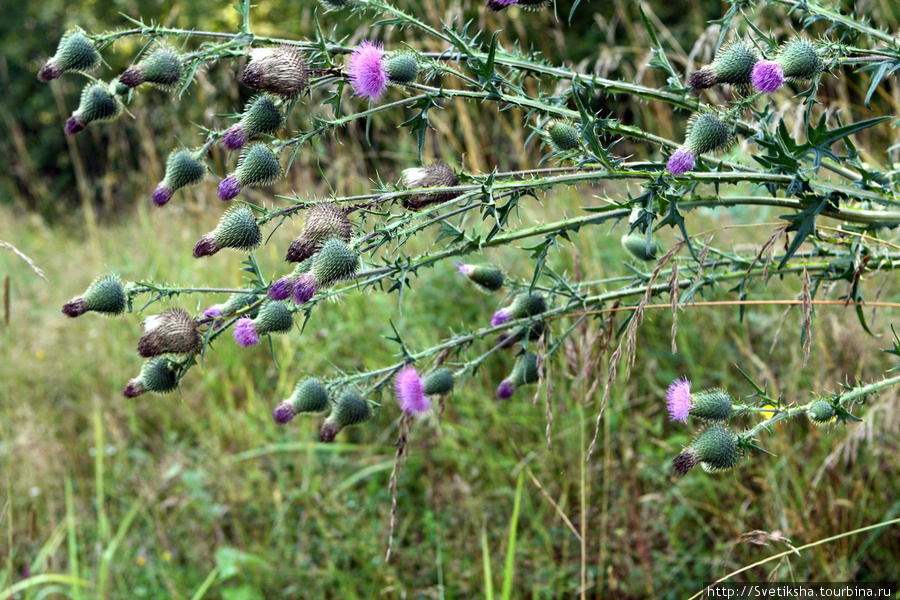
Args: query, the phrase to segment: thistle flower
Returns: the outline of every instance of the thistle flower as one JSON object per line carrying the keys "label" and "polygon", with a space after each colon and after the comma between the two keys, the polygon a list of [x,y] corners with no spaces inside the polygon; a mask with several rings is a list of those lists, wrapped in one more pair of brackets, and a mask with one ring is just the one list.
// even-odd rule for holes
{"label": "thistle flower", "polygon": [[39,71],[38,79],[44,82],[48,82],[59,77],[66,72],[89,72],[99,64],[101,58],[93,43],[79,27],[70,30],[61,37],[56,52]]}
{"label": "thistle flower", "polygon": [[500,383],[497,389],[497,398],[501,400],[505,400],[510,398],[518,388],[524,385],[535,383],[539,381],[540,375],[537,364],[537,356],[533,353],[527,352],[518,359],[509,376]]}
{"label": "thistle flower", "polygon": [[339,431],[345,427],[359,424],[370,419],[372,415],[372,409],[368,402],[353,391],[346,390],[335,401],[330,414],[323,424],[320,433],[320,442],[332,442]]}
{"label": "thistle flower", "polygon": [[224,304],[216,304],[218,305],[213,305],[204,310],[201,316],[201,320],[205,321],[217,319],[223,317],[223,310]]}
{"label": "thistle flower", "polygon": [[667,401],[667,406],[670,416],[670,420],[686,423],[692,405],[691,390],[691,383],[685,376],[680,379],[676,379],[668,388],[666,397]]}
{"label": "thistle flower", "polygon": [[751,83],[752,69],[761,58],[753,45],[743,40],[736,40],[722,47],[717,54],[715,60],[710,64],[693,73],[689,79],[689,85],[696,90],[708,88],[720,83],[739,86]]}
{"label": "thistle flower", "polygon": [[284,127],[285,118],[271,94],[264,93],[253,97],[248,102],[239,122],[227,130],[222,137],[224,147],[228,150],[235,150],[241,148],[249,140],[262,135],[273,135]]}
{"label": "thistle flower", "polygon": [[196,351],[201,346],[201,337],[197,329],[199,324],[188,312],[180,308],[170,308],[159,314],[147,317],[140,325],[145,329],[138,342],[137,349],[140,356],[147,358],[170,353],[190,353]]}
{"label": "thistle flower", "polygon": [[551,120],[547,125],[545,131],[550,143],[555,150],[560,151],[566,151],[576,149],[579,145],[578,131],[575,126],[570,122],[566,120]]}
{"label": "thistle flower", "polygon": [[496,326],[512,320],[531,316],[542,313],[547,309],[546,303],[541,293],[537,292],[522,292],[517,295],[512,304],[495,312],[491,321],[491,326]]}
{"label": "thistle flower", "polygon": [[757,91],[764,93],[773,93],[784,84],[785,78],[782,66],[777,61],[762,60],[754,65],[751,78],[753,86]]}
{"label": "thistle flower", "polygon": [[635,233],[625,234],[621,239],[622,246],[633,258],[644,261],[651,261],[656,260],[659,249],[657,242],[653,237],[645,234]]}
{"label": "thistle flower", "polygon": [[91,122],[110,120],[118,116],[122,109],[122,104],[111,94],[108,85],[97,83],[87,85],[82,92],[79,107],[67,121],[64,128],[66,135],[74,135],[80,132]]}
{"label": "thistle flower", "polygon": [[309,378],[297,384],[291,397],[277,404],[272,413],[275,423],[284,424],[292,420],[295,415],[302,413],[321,413],[329,407],[329,400],[326,388],[317,379]]}
{"label": "thistle flower", "polygon": [[164,206],[171,198],[176,190],[200,183],[206,174],[206,166],[194,156],[192,152],[186,149],[182,149],[171,152],[167,159],[164,179],[157,187],[153,194],[153,201],[156,206]]}
{"label": "thistle flower", "polygon": [[237,196],[245,186],[265,186],[273,183],[283,175],[282,167],[275,153],[263,143],[257,143],[248,147],[242,154],[235,172],[224,179],[218,186],[218,197],[225,202]]}
{"label": "thistle flower", "polygon": [[125,70],[120,76],[118,82],[130,88],[134,88],[146,82],[163,89],[172,89],[181,79],[184,73],[184,62],[182,57],[173,47],[163,44],[158,44],[141,58],[137,64]]}
{"label": "thistle flower", "polygon": [[421,415],[430,410],[431,406],[431,401],[425,396],[423,382],[418,375],[414,367],[410,365],[399,371],[395,379],[395,390],[398,403],[402,411],[408,414],[415,416]]}
{"label": "thistle flower", "polygon": [[415,53],[406,51],[392,53],[385,58],[385,70],[388,77],[391,82],[399,84],[405,84],[410,83],[416,80],[418,73],[418,59]]}
{"label": "thistle flower", "polygon": [[123,395],[128,398],[133,398],[146,392],[168,393],[176,389],[178,384],[178,379],[177,375],[179,364],[166,357],[154,357],[145,362],[137,378],[131,379],[123,391]]}
{"label": "thistle flower", "polygon": [[505,278],[504,274],[498,267],[491,265],[476,265],[461,263],[457,265],[457,271],[461,274],[465,276],[477,286],[479,290],[486,292],[494,292],[502,288]]}
{"label": "thistle flower", "polygon": [[673,459],[673,467],[676,474],[682,476],[699,463],[707,473],[713,473],[734,468],[742,457],[743,452],[740,447],[738,436],[728,428],[721,425],[709,425],[697,436],[692,444]]}
{"label": "thistle flower", "polygon": [[93,281],[82,295],[71,300],[63,306],[62,312],[72,318],[80,316],[86,312],[91,311],[109,315],[118,315],[124,312],[126,307],[126,294],[120,279],[113,275],[105,275]]}
{"label": "thistle flower", "polygon": [[687,127],[685,144],[674,153],[667,162],[667,170],[674,175],[680,175],[694,168],[696,156],[704,153],[724,150],[731,144],[732,140],[731,130],[716,114],[709,112],[696,113],[690,118]]}
{"label": "thistle flower", "polygon": [[273,282],[270,287],[267,295],[270,299],[278,301],[288,299],[291,295],[293,286],[292,285],[291,277],[287,276]]}
{"label": "thistle flower", "polygon": [[263,304],[255,318],[243,317],[238,320],[233,333],[233,337],[240,346],[247,347],[259,344],[261,335],[276,333],[283,333],[289,331],[293,325],[293,316],[285,303],[280,301],[270,301]]}
{"label": "thistle flower", "polygon": [[833,405],[829,402],[823,399],[819,399],[812,403],[807,410],[807,415],[812,423],[817,426],[821,426],[835,422],[836,418],[836,413]]}
{"label": "thistle flower", "polygon": [[301,305],[308,301],[318,292],[319,288],[318,283],[311,273],[306,273],[293,280],[291,296],[294,304]]}
{"label": "thistle flower", "polygon": [[673,175],[681,175],[693,169],[695,165],[695,155],[687,148],[682,146],[672,154],[667,162],[667,170]]}
{"label": "thistle flower", "polygon": [[198,258],[210,256],[225,248],[249,251],[254,249],[262,243],[262,233],[259,226],[250,209],[244,206],[238,206],[230,209],[224,214],[216,228],[211,232],[202,236],[193,249],[193,257]]}
{"label": "thistle flower", "polygon": [[381,43],[365,40],[351,53],[348,66],[348,73],[350,85],[356,95],[366,98],[373,102],[378,101],[387,88],[388,78],[383,59],[384,51]]}
{"label": "thistle flower", "polygon": [[286,262],[301,262],[312,256],[319,250],[324,242],[330,238],[335,237],[347,242],[351,239],[353,227],[344,210],[332,202],[322,202],[314,205],[308,209],[305,224],[300,236],[293,240],[287,252],[286,257]]}
{"label": "thistle flower", "polygon": [[[412,168],[402,171],[402,181],[404,186],[411,189],[437,187],[455,187],[459,185],[459,180],[451,167],[443,162],[436,162],[424,168]],[[431,204],[446,202],[459,196],[460,192],[447,191],[436,193],[418,193],[405,198],[402,203],[404,208],[416,210]]]}
{"label": "thistle flower", "polygon": [[294,98],[305,92],[309,86],[309,69],[305,56],[301,50],[293,46],[285,45],[275,48],[263,48],[255,49],[250,52],[251,59],[240,76],[240,81],[245,85],[253,89],[265,91],[287,98]]}

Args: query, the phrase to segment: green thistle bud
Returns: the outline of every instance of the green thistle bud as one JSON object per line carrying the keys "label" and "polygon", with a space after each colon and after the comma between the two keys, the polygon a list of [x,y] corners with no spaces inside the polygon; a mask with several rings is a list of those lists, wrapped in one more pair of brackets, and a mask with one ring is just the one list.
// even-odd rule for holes
{"label": "green thistle bud", "polygon": [[293,316],[286,303],[282,301],[267,301],[261,307],[258,314],[254,320],[254,325],[258,335],[262,335],[270,333],[281,333],[290,331],[294,323]]}
{"label": "green thistle bud", "polygon": [[417,56],[411,52],[398,52],[390,55],[386,60],[386,72],[390,80],[395,83],[403,84],[413,82],[417,78],[418,72],[418,63]]}
{"label": "green thistle bud", "polygon": [[286,98],[294,98],[307,90],[309,86],[309,71],[306,59],[302,51],[295,47],[286,45],[276,48],[260,48],[252,50],[250,54],[251,59],[240,76],[240,81],[252,89],[267,91]]}
{"label": "green thistle bud", "polygon": [[815,425],[820,426],[832,423],[836,420],[836,413],[831,403],[825,400],[821,399],[812,403],[807,410],[807,414],[809,418]]}
{"label": "green thistle bud", "polygon": [[423,389],[423,393],[427,395],[444,395],[449,393],[453,390],[454,384],[454,377],[452,371],[446,368],[439,368],[424,378]]}
{"label": "green thistle bud", "polygon": [[481,291],[488,292],[493,292],[498,290],[503,286],[505,279],[503,272],[497,267],[492,265],[481,265],[459,264],[457,267],[458,272],[464,275],[471,281],[478,286]]}
{"label": "green thistle bud", "polygon": [[250,209],[244,206],[239,206],[228,210],[221,219],[217,227],[211,232],[202,236],[193,249],[193,258],[198,258],[212,255],[224,248],[229,248],[246,251],[253,250],[262,243],[262,233],[259,226]]}
{"label": "green thistle bud", "polygon": [[113,275],[107,275],[99,278],[92,282],[82,296],[74,298],[64,305],[62,312],[70,317],[77,317],[88,311],[98,312],[107,315],[118,315],[124,312],[126,307],[126,294],[120,279]]}
{"label": "green thistle bud", "polygon": [[158,44],[141,58],[137,64],[125,70],[119,78],[119,82],[128,87],[133,88],[146,82],[163,89],[172,89],[181,79],[184,74],[184,62],[182,57],[173,47],[163,44]]}
{"label": "green thistle bud", "polygon": [[509,378],[517,387],[539,382],[540,374],[537,363],[537,355],[531,352],[527,352],[519,357],[510,374]]}
{"label": "green thistle bud", "polygon": [[270,135],[275,133],[283,127],[285,118],[272,95],[264,93],[254,97],[249,101],[240,121],[245,131],[249,133]]}
{"label": "green thistle bud", "polygon": [[695,439],[691,446],[682,451],[673,461],[674,470],[678,475],[682,476],[699,463],[707,473],[713,473],[733,468],[738,464],[743,454],[739,444],[738,436],[728,428],[720,425],[709,425]]}
{"label": "green thistle bud", "polygon": [[125,397],[132,398],[149,391],[163,394],[171,392],[177,389],[179,364],[167,357],[155,357],[145,362],[137,378],[131,380],[123,391]]}
{"label": "green thistle bud", "polygon": [[273,420],[279,424],[284,424],[292,420],[295,415],[302,413],[317,413],[326,410],[329,406],[329,400],[326,388],[317,380],[313,378],[309,378],[297,384],[291,397],[279,403],[273,410]]}
{"label": "green thistle bud", "polygon": [[[258,297],[254,294],[250,293],[244,293],[242,294],[233,294],[221,307],[221,311],[222,315],[229,315],[246,309],[255,305]],[[253,319],[258,315],[259,307],[257,306],[245,314]]]}
{"label": "green thistle bud", "polygon": [[723,425],[733,414],[732,410],[733,398],[726,390],[719,388],[715,388],[691,394],[691,407],[689,410],[689,415],[703,422],[710,424],[718,423]]}
{"label": "green thistle bud", "polygon": [[721,48],[712,63],[692,74],[689,80],[689,85],[695,89],[705,89],[720,83],[738,86],[745,86],[751,84],[751,76],[754,65],[760,60],[760,56],[753,45],[743,40],[735,40]]}
{"label": "green thistle bud", "polygon": [[147,318],[141,323],[144,331],[137,345],[138,353],[143,357],[147,358],[169,353],[191,353],[199,349],[201,344],[201,337],[198,331],[198,322],[186,311],[180,308],[172,308]]}
{"label": "green thistle bud", "polygon": [[167,203],[172,197],[176,190],[202,182],[207,170],[205,165],[195,157],[193,153],[185,148],[171,152],[167,159],[164,179],[157,187],[153,194],[154,205],[161,206]]}
{"label": "green thistle bud", "polygon": [[824,64],[816,44],[802,39],[795,39],[786,43],[782,48],[776,60],[781,65],[785,77],[794,80],[808,80],[813,78],[824,70]]}
{"label": "green thistle bud", "polygon": [[91,122],[109,120],[118,116],[122,109],[122,105],[111,93],[107,85],[98,83],[87,85],[82,92],[79,106],[65,124],[65,134],[74,135],[81,131]]}
{"label": "green thistle bud", "polygon": [[336,400],[329,416],[324,423],[320,431],[320,442],[332,442],[337,434],[342,428],[362,423],[372,418],[372,409],[368,402],[354,392],[349,390],[343,392]]}
{"label": "green thistle bud", "polygon": [[688,123],[685,146],[695,156],[704,153],[724,150],[731,144],[732,140],[731,132],[727,125],[715,114],[707,112],[693,114]]}
{"label": "green thistle bud", "polygon": [[353,225],[346,215],[345,211],[332,202],[322,202],[314,205],[308,209],[306,221],[301,235],[293,241],[287,252],[286,258],[287,262],[302,262],[316,253],[327,239],[334,237],[348,243],[353,233]]}
{"label": "green thistle bud", "polygon": [[98,65],[101,58],[93,43],[80,28],[75,28],[63,35],[60,41],[55,54],[41,69],[38,74],[38,78],[42,81],[47,82],[59,77],[65,72],[88,72]]}
{"label": "green thistle bud", "polygon": [[333,237],[324,242],[319,252],[315,255],[312,267],[310,272],[320,288],[325,288],[340,281],[353,278],[359,268],[359,254],[338,238]]}
{"label": "green thistle bud", "polygon": [[270,148],[261,142],[250,146],[243,154],[235,173],[236,181],[242,186],[261,186],[270,185],[282,177],[283,173],[281,164],[277,157]]}
{"label": "green thistle bud", "polygon": [[558,151],[565,151],[574,149],[579,146],[579,140],[577,128],[571,122],[564,120],[551,120],[546,129],[551,145]]}
{"label": "green thistle bud", "polygon": [[645,234],[635,233],[630,233],[621,238],[621,245],[633,258],[644,261],[656,261],[659,250],[658,244],[654,238]]}

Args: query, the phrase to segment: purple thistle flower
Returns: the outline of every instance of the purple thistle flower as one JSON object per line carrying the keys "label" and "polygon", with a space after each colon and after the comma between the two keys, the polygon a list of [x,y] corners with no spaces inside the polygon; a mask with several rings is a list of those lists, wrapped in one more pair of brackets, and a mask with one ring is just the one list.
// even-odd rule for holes
{"label": "purple thistle flower", "polygon": [[395,381],[395,389],[398,402],[402,411],[412,415],[418,415],[428,411],[431,407],[430,401],[425,395],[423,391],[423,384],[416,371],[413,366],[408,366],[400,371],[397,375]]}
{"label": "purple thistle flower", "polygon": [[471,273],[474,267],[471,265],[463,263],[459,263],[455,266],[457,267],[457,272],[462,275],[467,276]]}
{"label": "purple thistle flower", "polygon": [[227,130],[222,137],[223,146],[228,150],[236,150],[241,148],[247,141],[247,136],[241,124],[239,122]]}
{"label": "purple thistle flower", "polygon": [[487,0],[487,8],[492,11],[497,12],[506,8],[511,5],[516,4],[519,0]]}
{"label": "purple thistle flower", "polygon": [[275,281],[270,287],[268,293],[269,298],[277,301],[284,300],[291,296],[293,286],[289,277],[284,277]]}
{"label": "purple thistle flower", "polygon": [[774,92],[784,84],[784,71],[781,65],[775,61],[763,60],[756,63],[753,68],[751,75],[751,80],[755,89],[760,92],[769,94]]}
{"label": "purple thistle flower", "polygon": [[66,121],[64,129],[66,135],[74,135],[78,133],[84,129],[87,123],[81,122],[77,117],[73,116]]}
{"label": "purple thistle flower", "polygon": [[223,180],[220,183],[218,187],[218,196],[220,200],[227,201],[233,199],[242,191],[242,185],[239,183],[235,174],[231,174]]}
{"label": "purple thistle flower", "polygon": [[250,317],[242,317],[237,322],[233,333],[233,337],[240,346],[245,348],[251,346],[259,344],[260,340],[253,321]]}
{"label": "purple thistle flower", "polygon": [[276,424],[285,424],[291,421],[296,414],[297,414],[292,404],[289,400],[284,400],[276,405],[272,413],[273,419]]}
{"label": "purple thistle flower", "polygon": [[214,319],[219,318],[223,315],[222,309],[224,305],[222,304],[219,304],[208,307],[202,314],[202,319]]}
{"label": "purple thistle flower", "polygon": [[310,300],[318,290],[318,283],[312,275],[308,273],[299,277],[293,281],[292,299],[295,304],[301,305]]}
{"label": "purple thistle flower", "polygon": [[666,397],[667,401],[667,405],[670,415],[670,420],[686,423],[692,405],[691,394],[691,382],[684,376],[680,379],[676,379],[668,388]]}
{"label": "purple thistle flower", "polygon": [[153,203],[157,206],[162,206],[169,202],[173,196],[174,192],[169,186],[164,183],[160,183],[152,195]]}
{"label": "purple thistle flower", "polygon": [[383,59],[384,51],[380,42],[371,42],[367,40],[361,43],[351,54],[348,67],[350,85],[356,95],[366,98],[373,102],[378,100],[387,88],[388,78]]}
{"label": "purple thistle flower", "polygon": [[491,324],[493,326],[497,326],[512,320],[512,316],[507,308],[496,311],[492,317]]}
{"label": "purple thistle flower", "polygon": [[516,389],[515,384],[509,379],[504,379],[500,384],[497,389],[496,393],[498,400],[506,400],[512,397]]}
{"label": "purple thistle flower", "polygon": [[695,164],[695,158],[693,153],[687,148],[682,145],[676,152],[672,154],[667,163],[667,170],[674,175],[681,175],[693,169]]}

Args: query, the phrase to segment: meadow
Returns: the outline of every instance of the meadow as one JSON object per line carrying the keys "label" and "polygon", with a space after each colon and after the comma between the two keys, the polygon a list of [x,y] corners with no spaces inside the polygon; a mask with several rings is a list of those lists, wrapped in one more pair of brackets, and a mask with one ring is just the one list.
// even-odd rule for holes
{"label": "meadow", "polygon": [[[866,332],[840,278],[821,292],[808,329],[801,305],[802,280],[782,275],[754,282],[746,304],[738,302],[727,276],[673,313],[666,294],[654,299],[637,330],[635,364],[626,378],[622,365],[601,414],[596,452],[588,458],[613,353],[625,336],[634,305],[600,307],[586,319],[567,314],[552,325],[562,331],[539,386],[524,387],[510,400],[498,401],[494,392],[515,361],[515,350],[497,352],[461,377],[440,410],[414,423],[393,497],[399,418],[389,385],[373,397],[382,405],[371,422],[345,430],[331,445],[318,442],[319,419],[299,416],[285,426],[272,423],[272,409],[306,375],[326,378],[378,369],[454,335],[484,326],[504,299],[475,292],[449,259],[414,272],[403,292],[347,284],[291,333],[252,348],[238,348],[229,335],[220,337],[172,394],[122,398],[122,388],[142,368],[135,347],[144,317],[174,305],[198,313],[229,294],[175,294],[117,318],[63,316],[60,308],[102,274],[177,286],[235,290],[246,284],[243,254],[226,251],[198,261],[190,253],[199,236],[215,227],[223,211],[210,178],[159,208],[149,201],[175,141],[202,137],[194,122],[224,124],[250,94],[233,83],[234,67],[211,65],[181,105],[160,92],[144,93],[128,107],[132,115],[63,139],[62,124],[78,100],[79,79],[30,84],[20,106],[4,105],[10,168],[0,204],[0,239],[24,253],[45,277],[14,252],[0,251],[3,304],[0,353],[2,524],[0,598],[543,598],[689,598],[711,582],[750,565],[732,581],[896,581],[900,550],[900,453],[900,392],[889,386],[852,408],[861,421],[816,426],[804,418],[777,422],[755,438],[762,448],[725,473],[673,475],[672,462],[697,430],[669,420],[665,392],[672,381],[687,374],[697,388],[724,387],[744,403],[757,402],[741,370],[787,407],[885,377],[898,363],[893,354],[900,286],[893,270],[867,272],[862,281]],[[661,87],[665,77],[647,66],[652,42],[635,5],[574,6],[592,19],[569,25],[570,3],[553,11],[487,13],[483,7],[430,1],[403,8],[431,22],[471,19],[483,32],[502,30],[502,42],[536,45],[549,60],[571,61],[604,77]],[[246,193],[248,202],[279,208],[298,200],[367,194],[417,163],[417,140],[388,112],[307,144],[282,182]],[[456,98],[432,114],[422,156],[444,158],[461,171],[478,175],[554,165],[519,111]],[[546,268],[571,282],[648,280],[654,265],[636,261],[620,244],[628,218],[586,226],[550,248]],[[712,235],[717,251],[756,255],[782,220],[779,206],[736,206],[690,210],[691,233],[701,245]],[[522,198],[506,225],[511,232],[579,215],[643,190],[627,179],[560,186]],[[689,13],[647,2],[646,13],[678,69],[712,60],[721,3],[705,2]],[[312,37],[317,15],[353,44],[370,37],[401,43],[401,28],[356,14],[340,22],[309,5],[295,11],[284,2],[259,7],[253,22],[257,35]],[[870,73],[847,69],[820,84],[832,120],[898,116],[900,85],[888,78],[866,107]],[[596,110],[666,138],[682,139],[685,117],[670,107],[621,95],[597,100]],[[239,23],[231,6],[206,13],[189,2],[128,7],[169,26],[234,30]],[[535,268],[533,239],[467,253],[464,259],[501,265],[509,277],[527,286]],[[896,176],[896,129],[888,122],[853,136],[866,162]],[[299,230],[300,220],[287,220],[253,256],[265,274],[284,272],[284,249]],[[67,8],[67,23],[100,30],[131,26],[84,3]],[[23,48],[20,70],[32,79],[61,32]],[[437,224],[404,243],[407,256],[441,248]],[[629,138],[614,150],[631,161],[660,161],[659,154]],[[866,4],[872,23],[897,24],[898,8],[886,1]],[[758,27],[785,30],[786,9],[773,2]],[[105,60],[126,67],[141,43],[128,39]],[[447,358],[448,364],[491,349],[494,337],[485,337]],[[744,162],[757,149],[746,140],[727,150],[722,160]],[[784,93],[777,114],[796,126],[801,112]],[[229,156],[214,146],[210,159],[217,176],[228,172]],[[674,248],[682,233],[670,227],[655,233],[662,248]],[[746,182],[728,186],[728,194],[752,198],[762,188]],[[464,222],[468,233],[487,235],[492,223],[477,216]],[[840,220],[822,218],[820,235],[838,239]],[[878,243],[896,249],[896,229],[881,228]],[[296,106],[287,127],[306,125],[307,113]],[[766,412],[739,416],[746,428],[766,419]],[[385,560],[395,500],[396,516],[390,560]],[[825,36],[829,24],[814,22],[806,33]],[[49,19],[51,3],[28,19]]]}

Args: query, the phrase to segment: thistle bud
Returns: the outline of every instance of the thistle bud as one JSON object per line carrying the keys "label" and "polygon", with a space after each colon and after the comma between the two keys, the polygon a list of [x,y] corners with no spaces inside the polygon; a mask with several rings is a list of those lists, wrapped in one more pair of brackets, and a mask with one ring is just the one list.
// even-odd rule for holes
{"label": "thistle bud", "polygon": [[386,72],[391,82],[402,84],[410,83],[416,80],[418,73],[418,63],[417,56],[411,52],[396,52],[386,58]]}
{"label": "thistle bud", "polygon": [[738,436],[728,428],[721,425],[710,425],[699,434],[691,445],[680,453],[673,461],[674,470],[677,475],[682,476],[699,463],[707,473],[713,473],[734,468],[742,457],[742,451],[739,444]]}
{"label": "thistle bud", "polygon": [[224,248],[229,248],[246,251],[251,251],[260,245],[262,241],[262,233],[259,226],[250,209],[242,205],[228,210],[221,219],[217,227],[211,232],[202,236],[193,249],[193,258],[199,258],[212,255]]}
{"label": "thistle bud", "polygon": [[[455,187],[459,185],[459,180],[450,166],[443,162],[437,162],[425,168],[412,168],[404,170],[402,174],[403,185],[408,188]],[[426,193],[414,194],[403,200],[404,208],[416,210],[431,204],[445,202],[457,197],[460,193],[451,191],[430,194]]]}
{"label": "thistle bud", "polygon": [[309,378],[297,384],[291,397],[279,403],[273,411],[273,420],[279,424],[285,424],[298,414],[305,413],[321,413],[329,407],[329,397],[326,389],[317,379]]}
{"label": "thistle bud", "polygon": [[458,272],[464,275],[478,287],[481,291],[488,292],[493,292],[498,290],[503,286],[505,279],[503,272],[497,267],[492,265],[482,265],[460,264],[457,267]]}
{"label": "thistle bud", "polygon": [[101,58],[93,43],[81,29],[75,28],[64,34],[60,40],[55,54],[40,70],[38,74],[39,80],[47,82],[60,77],[63,73],[72,71],[77,72],[88,72],[98,65]]}
{"label": "thistle bud", "polygon": [[242,154],[235,172],[224,179],[218,186],[218,197],[224,201],[230,200],[237,196],[245,186],[263,186],[270,185],[283,176],[282,166],[274,152],[262,143],[257,143],[248,147]]}
{"label": "thistle bud", "polygon": [[225,132],[222,137],[223,144],[227,150],[235,150],[240,148],[249,140],[262,135],[273,135],[284,127],[285,118],[281,110],[271,95],[265,93],[253,97],[247,104],[239,122]]}
{"label": "thistle bud", "polygon": [[201,337],[198,331],[198,323],[186,310],[179,308],[168,309],[157,315],[147,317],[141,324],[144,329],[137,346],[138,353],[143,357],[147,358],[169,353],[192,353],[199,349],[201,344]]}
{"label": "thistle bud", "polygon": [[656,261],[659,250],[656,240],[651,236],[638,233],[630,233],[621,238],[621,245],[633,258],[644,261]]}
{"label": "thistle bud", "polygon": [[359,268],[359,254],[338,238],[331,238],[326,240],[319,251],[315,256],[310,273],[320,289],[328,287],[340,281],[353,278]]}
{"label": "thistle bud", "polygon": [[520,356],[509,376],[500,383],[497,390],[497,398],[501,400],[509,399],[520,386],[538,382],[540,377],[540,372],[537,365],[537,356],[533,353],[528,352]]}
{"label": "thistle bud", "polygon": [[809,418],[815,425],[820,426],[832,423],[836,420],[836,413],[831,403],[823,399],[814,401],[807,410],[807,414]]}
{"label": "thistle bud", "polygon": [[570,122],[566,120],[553,120],[546,126],[546,132],[551,145],[558,151],[566,151],[574,149],[579,146],[579,141],[578,132],[575,126]]}
{"label": "thistle bud", "polygon": [[689,85],[696,90],[708,88],[720,83],[734,85],[743,85],[750,84],[753,67],[760,60],[760,56],[752,44],[743,40],[736,40],[722,47],[719,51],[714,61],[693,74],[689,79]]}
{"label": "thistle bud", "polygon": [[716,114],[708,112],[700,112],[693,115],[690,119],[687,126],[685,146],[696,156],[704,153],[724,150],[731,144],[732,140],[731,130]]}
{"label": "thistle bud", "polygon": [[233,337],[240,346],[245,347],[260,344],[260,335],[289,332],[293,325],[293,316],[285,303],[281,301],[268,301],[263,304],[255,318],[244,317],[238,320],[233,333]]}
{"label": "thistle bud", "polygon": [[496,326],[512,320],[531,316],[545,312],[547,308],[543,295],[539,292],[522,292],[517,295],[511,305],[495,312],[492,318],[491,325]]}
{"label": "thistle bud", "polygon": [[153,194],[153,203],[158,206],[163,206],[171,199],[175,191],[182,188],[194,185],[202,181],[206,173],[206,166],[194,156],[192,152],[186,149],[182,149],[171,152],[167,159],[164,179],[157,187]]}
{"label": "thistle bud", "polygon": [[342,393],[334,403],[330,414],[324,423],[320,431],[320,442],[332,442],[337,434],[342,428],[362,423],[372,418],[372,409],[368,402],[353,391],[347,390]]}
{"label": "thistle bud", "polygon": [[815,43],[802,39],[795,39],[786,43],[780,51],[777,60],[783,69],[783,73],[786,78],[794,80],[807,80],[812,79],[824,70],[824,63],[819,52],[819,48]]}
{"label": "thistle bud", "polygon": [[423,379],[423,392],[427,395],[443,395],[448,394],[453,390],[454,384],[454,375],[448,368],[438,368]]}
{"label": "thistle bud", "polygon": [[729,420],[733,413],[732,407],[733,403],[733,399],[729,392],[720,388],[715,388],[698,392],[691,394],[691,407],[688,412],[690,416],[708,424],[723,424]]}
{"label": "thistle bud", "polygon": [[118,79],[120,83],[130,88],[134,88],[146,82],[162,89],[172,89],[181,79],[184,74],[184,62],[182,57],[173,47],[163,44],[158,44],[141,58],[137,64],[130,67],[123,72]]}
{"label": "thistle bud", "polygon": [[79,107],[65,123],[65,134],[74,135],[83,130],[90,122],[97,121],[111,120],[119,115],[122,109],[122,105],[110,92],[106,84],[88,84],[82,91]]}
{"label": "thistle bud", "polygon": [[220,314],[224,316],[231,315],[242,311],[246,311],[246,315],[252,318],[256,317],[259,311],[259,306],[257,303],[257,296],[252,293],[238,293],[233,295],[220,307]]}
{"label": "thistle bud", "polygon": [[240,76],[240,81],[245,85],[253,89],[265,91],[287,98],[294,98],[305,92],[309,86],[309,73],[308,64],[302,51],[295,47],[286,45],[276,48],[264,48],[252,50],[250,54],[251,59]]}
{"label": "thistle bud", "polygon": [[137,378],[131,380],[123,391],[123,395],[128,398],[133,398],[148,391],[163,394],[176,390],[178,383],[178,363],[166,357],[154,357],[145,362]]}
{"label": "thistle bud", "polygon": [[62,312],[70,317],[77,317],[89,311],[97,312],[107,315],[118,315],[124,312],[126,307],[126,294],[123,286],[119,278],[113,275],[107,275],[94,280],[82,295],[71,300],[63,306]]}
{"label": "thistle bud", "polygon": [[314,255],[328,238],[336,237],[348,243],[351,238],[353,227],[345,212],[334,203],[330,202],[322,202],[312,206],[307,212],[307,216],[303,231],[291,244],[286,255],[286,262],[301,262]]}

